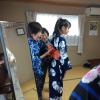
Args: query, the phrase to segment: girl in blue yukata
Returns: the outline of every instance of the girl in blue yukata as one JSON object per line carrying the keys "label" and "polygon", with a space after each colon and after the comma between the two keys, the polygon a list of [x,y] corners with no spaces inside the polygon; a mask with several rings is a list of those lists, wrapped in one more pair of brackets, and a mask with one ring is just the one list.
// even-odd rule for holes
{"label": "girl in blue yukata", "polygon": [[62,96],[63,84],[63,79],[65,74],[67,70],[71,69],[72,67],[69,60],[67,53],[67,46],[66,41],[64,36],[69,32],[69,27],[70,29],[71,25],[69,21],[65,19],[59,18],[56,23],[55,26],[53,34],[53,38],[51,40],[51,44],[58,50],[59,50],[60,55],[59,59],[55,59],[53,58],[51,62],[51,65],[49,69],[49,100],[62,100]]}
{"label": "girl in blue yukata", "polygon": [[41,43],[40,38],[42,34],[41,31],[42,33],[42,26],[37,22],[32,22],[28,24],[28,42],[30,50],[31,57],[32,61],[32,66],[34,73],[35,79],[37,90],[38,96],[38,100],[43,100],[42,97],[42,93],[45,77],[44,79],[45,76],[41,66],[43,65],[41,65],[42,63],[42,59],[48,55],[49,55],[50,50],[44,53],[43,55],[43,52],[41,56],[40,52],[41,53],[40,49],[41,51],[42,45],[42,41]]}

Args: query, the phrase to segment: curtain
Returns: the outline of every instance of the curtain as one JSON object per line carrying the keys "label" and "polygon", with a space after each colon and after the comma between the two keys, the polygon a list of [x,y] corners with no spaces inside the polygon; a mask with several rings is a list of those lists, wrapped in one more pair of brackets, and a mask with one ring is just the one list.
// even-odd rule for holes
{"label": "curtain", "polygon": [[26,17],[27,23],[31,22],[36,21],[36,14],[37,16],[36,12],[30,11],[26,11]]}
{"label": "curtain", "polygon": [[78,44],[78,42],[79,36],[73,35],[75,36],[71,35],[70,36],[68,35],[65,37],[67,45],[70,46],[77,46]]}
{"label": "curtain", "polygon": [[85,16],[83,15],[78,15],[80,16],[74,15],[64,15],[54,14],[38,13],[31,11],[27,11],[26,13],[27,23],[34,21],[37,21],[44,27],[49,31],[50,35],[50,37],[52,37],[51,34],[52,35],[54,28],[56,22],[59,17],[65,18],[66,19],[70,21],[71,23],[71,28],[68,35],[64,38],[66,38],[67,45],[70,46],[78,46],[78,51],[76,52],[81,53],[83,52],[83,42],[84,26],[84,22]]}
{"label": "curtain", "polygon": [[78,17],[77,15],[67,15],[53,14],[41,13],[37,13],[36,20],[37,21],[44,27],[49,31],[50,35],[48,36],[52,37],[53,29],[54,31],[55,24],[58,18],[61,17],[66,19],[70,21],[71,23],[71,27],[67,36],[65,36],[66,41],[68,46],[77,46],[78,44],[79,32],[79,28],[78,23],[79,25],[78,20],[79,22]]}
{"label": "curtain", "polygon": [[78,41],[78,48],[77,53],[81,54],[82,52],[83,54],[83,42],[84,30],[85,19],[85,15],[79,15],[79,33],[80,33]]}

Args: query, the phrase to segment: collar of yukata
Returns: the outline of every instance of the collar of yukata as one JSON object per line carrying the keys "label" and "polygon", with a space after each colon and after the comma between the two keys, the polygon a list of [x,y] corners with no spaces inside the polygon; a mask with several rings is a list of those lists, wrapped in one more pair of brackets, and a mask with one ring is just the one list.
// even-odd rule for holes
{"label": "collar of yukata", "polygon": [[32,37],[28,38],[34,42],[38,42],[40,40],[34,40]]}
{"label": "collar of yukata", "polygon": [[66,34],[61,34],[60,36],[64,37],[68,36]]}

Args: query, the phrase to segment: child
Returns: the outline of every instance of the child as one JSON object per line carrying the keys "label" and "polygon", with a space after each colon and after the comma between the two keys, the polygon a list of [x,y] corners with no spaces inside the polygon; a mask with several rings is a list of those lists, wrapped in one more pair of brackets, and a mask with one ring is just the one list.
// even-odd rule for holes
{"label": "child", "polygon": [[[46,28],[42,28],[42,32],[40,44],[40,55],[41,55],[48,51],[47,44],[48,40],[49,42],[48,36],[49,38],[49,33],[47,29]],[[49,55],[48,55],[42,59],[42,63],[41,64],[43,73],[44,71],[43,80],[43,87],[44,85],[45,79],[47,72],[48,69],[51,63],[50,64],[51,60],[51,56]]]}
{"label": "child", "polygon": [[28,42],[30,50],[31,57],[32,61],[32,66],[34,73],[35,79],[37,90],[38,96],[38,100],[42,100],[42,92],[44,83],[43,79],[44,81],[44,75],[43,77],[44,73],[41,67],[42,61],[43,58],[49,54],[49,51],[46,51],[44,54],[40,55],[40,48],[41,50],[40,45],[40,39],[42,30],[42,26],[37,22],[32,22],[28,24]]}
{"label": "child", "polygon": [[66,41],[64,37],[64,35],[66,35],[69,31],[69,27],[70,29],[71,25],[69,21],[65,19],[59,18],[56,23],[55,26],[53,34],[53,39],[52,37],[51,43],[55,48],[55,49],[59,50],[60,56],[58,60],[54,58],[52,59],[51,64],[49,71],[49,92],[50,90],[49,96],[50,100],[61,100],[62,98],[63,81],[64,76],[66,71],[71,68],[71,66],[67,53],[67,46]]}

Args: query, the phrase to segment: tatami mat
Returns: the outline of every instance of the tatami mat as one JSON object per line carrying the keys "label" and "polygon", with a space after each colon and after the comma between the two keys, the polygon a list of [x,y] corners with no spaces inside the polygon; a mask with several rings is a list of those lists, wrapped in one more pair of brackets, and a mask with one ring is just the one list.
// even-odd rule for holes
{"label": "tatami mat", "polygon": [[[66,75],[65,75],[63,83],[64,83],[63,90],[63,95],[62,100],[68,100],[69,97],[71,92],[72,92],[73,89],[77,84],[80,80],[83,75],[88,71],[90,70],[90,69],[82,67],[83,66],[74,66],[71,70],[67,71]],[[25,100],[37,100],[37,94],[34,80],[29,80],[31,81],[26,82],[23,84],[21,86],[24,94]],[[48,75],[47,75],[44,87],[43,94],[43,100],[48,100],[49,95],[48,82],[49,78],[48,80]]]}

